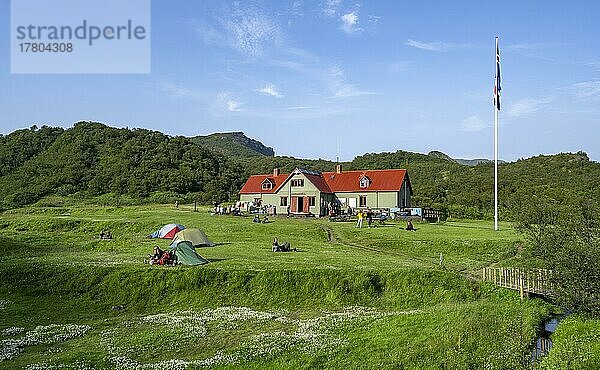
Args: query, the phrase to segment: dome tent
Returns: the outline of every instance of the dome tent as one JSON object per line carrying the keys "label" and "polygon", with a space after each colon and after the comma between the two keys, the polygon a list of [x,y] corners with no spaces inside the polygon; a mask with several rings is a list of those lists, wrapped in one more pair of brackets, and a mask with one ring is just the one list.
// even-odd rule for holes
{"label": "dome tent", "polygon": [[178,224],[171,223],[173,224],[169,224],[165,225],[160,229],[154,232],[147,237],[149,238],[153,238],[172,239],[175,235],[177,233],[186,228],[182,225]]}
{"label": "dome tent", "polygon": [[206,235],[201,229],[191,228],[180,231],[175,235],[173,239],[173,243],[176,243],[180,241],[189,241],[195,247],[199,247],[206,246],[211,247],[216,244],[210,241]]}
{"label": "dome tent", "polygon": [[190,241],[180,241],[178,242],[174,242],[171,246],[171,248],[174,252],[174,260],[175,264],[192,265],[202,265],[210,262],[204,258],[197,253],[194,248]]}

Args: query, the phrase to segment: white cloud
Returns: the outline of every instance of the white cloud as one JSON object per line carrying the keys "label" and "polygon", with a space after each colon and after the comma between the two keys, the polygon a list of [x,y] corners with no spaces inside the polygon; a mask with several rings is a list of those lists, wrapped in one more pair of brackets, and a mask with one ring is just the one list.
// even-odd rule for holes
{"label": "white cloud", "polygon": [[284,108],[282,109],[286,110],[302,110],[313,109],[313,107],[307,106],[293,106]]}
{"label": "white cloud", "polygon": [[223,21],[224,26],[227,30],[229,35],[229,42],[232,47],[245,54],[255,57],[262,56],[266,48],[271,44],[276,43],[281,36],[281,30],[277,23],[258,9],[248,8],[250,9],[239,9],[235,11],[231,17]]}
{"label": "white cloud", "polygon": [[216,101],[220,110],[224,105],[229,112],[239,112],[244,110],[240,108],[244,103],[240,101],[236,98],[233,98],[230,93],[226,92],[221,92],[217,94]]}
{"label": "white cloud", "polygon": [[379,93],[375,92],[361,90],[354,85],[348,82],[342,69],[338,66],[334,66],[328,70],[328,77],[330,81],[330,85],[333,92],[332,98],[344,98],[361,96],[370,95],[379,95]]}
{"label": "white cloud", "polygon": [[342,22],[341,28],[346,34],[351,34],[362,31],[359,25],[359,17],[357,12],[353,10],[353,12],[342,15],[340,18]]}
{"label": "white cloud", "polygon": [[277,91],[276,87],[272,84],[268,84],[263,87],[264,88],[258,89],[253,90],[264,95],[267,95],[272,96],[278,98],[282,98],[283,96],[282,94]]}
{"label": "white cloud", "polygon": [[593,98],[600,97],[600,80],[595,80],[593,81],[589,81],[577,83],[571,86],[571,90],[577,98],[582,99],[588,99]]}
{"label": "white cloud", "polygon": [[341,0],[327,0],[323,2],[321,7],[321,11],[325,16],[329,17],[333,17],[338,13],[340,5],[341,5]]}
{"label": "white cloud", "polygon": [[238,112],[243,110],[239,108],[243,105],[243,103],[238,101],[232,100],[228,100],[227,103],[227,110],[231,112]]}
{"label": "white cloud", "polygon": [[556,98],[549,96],[544,97],[522,99],[508,105],[506,109],[506,114],[510,117],[516,117],[514,118],[529,116],[541,110],[549,105]]}
{"label": "white cloud", "polygon": [[351,84],[346,84],[338,89],[334,94],[332,98],[343,98],[363,96],[372,95],[380,95],[380,93],[369,91],[360,90],[355,86]]}
{"label": "white cloud", "polygon": [[171,97],[176,98],[201,99],[203,97],[200,93],[191,89],[178,85],[174,84],[170,82],[163,82],[159,84],[159,88],[164,92]]}
{"label": "white cloud", "polygon": [[491,126],[490,125],[483,121],[479,116],[475,115],[468,117],[465,119],[460,123],[460,127],[461,131],[470,132],[478,132],[487,128]]}
{"label": "white cloud", "polygon": [[471,46],[467,44],[456,44],[441,42],[440,41],[428,42],[417,41],[409,38],[405,44],[412,47],[419,49],[428,51],[441,52],[447,51],[451,49],[462,48],[467,48]]}

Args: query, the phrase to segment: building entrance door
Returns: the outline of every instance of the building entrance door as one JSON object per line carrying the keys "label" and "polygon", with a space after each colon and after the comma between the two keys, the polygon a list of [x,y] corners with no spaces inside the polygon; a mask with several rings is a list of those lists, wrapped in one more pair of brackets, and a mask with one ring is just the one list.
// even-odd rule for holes
{"label": "building entrance door", "polygon": [[300,213],[300,212],[304,212],[304,207],[305,201],[304,197],[297,197],[297,208],[295,211],[295,212]]}

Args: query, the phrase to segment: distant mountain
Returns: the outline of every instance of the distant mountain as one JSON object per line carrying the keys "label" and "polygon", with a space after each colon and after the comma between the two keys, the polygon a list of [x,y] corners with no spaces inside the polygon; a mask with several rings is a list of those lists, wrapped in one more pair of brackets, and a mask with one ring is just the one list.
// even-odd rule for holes
{"label": "distant mountain", "polygon": [[192,142],[230,157],[241,157],[262,156],[273,157],[275,154],[273,148],[265,146],[265,145],[258,141],[247,137],[243,132],[230,132],[228,133],[216,133],[205,136],[198,136],[190,138]]}
{"label": "distant mountain", "polygon": [[459,162],[446,154],[442,152],[438,151],[430,151],[427,155],[434,158],[446,160],[450,162],[457,163]]}
{"label": "distant mountain", "polygon": [[[455,163],[468,166],[476,166],[482,164],[493,163],[493,160],[487,159],[458,159],[452,158],[446,154],[442,152],[438,151],[430,151],[427,155],[434,158],[443,159]],[[497,161],[503,164],[508,162],[501,160]]]}

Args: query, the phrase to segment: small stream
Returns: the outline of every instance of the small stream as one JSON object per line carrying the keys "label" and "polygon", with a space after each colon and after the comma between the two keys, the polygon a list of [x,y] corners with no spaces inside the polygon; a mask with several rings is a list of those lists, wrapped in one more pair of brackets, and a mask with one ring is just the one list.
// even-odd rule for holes
{"label": "small stream", "polygon": [[537,362],[543,357],[547,355],[552,347],[552,341],[550,337],[555,331],[561,321],[570,315],[570,312],[566,312],[561,314],[555,314],[551,316],[551,318],[544,322],[542,331],[540,335],[536,340],[536,345],[532,352],[531,359],[532,364]]}

